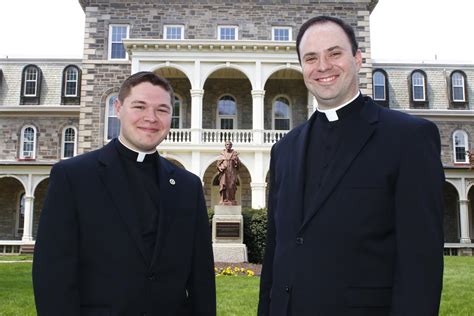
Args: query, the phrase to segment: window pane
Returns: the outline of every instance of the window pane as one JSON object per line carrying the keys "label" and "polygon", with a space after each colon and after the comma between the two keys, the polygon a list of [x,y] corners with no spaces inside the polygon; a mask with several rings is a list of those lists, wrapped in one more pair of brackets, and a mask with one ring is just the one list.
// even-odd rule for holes
{"label": "window pane", "polygon": [[64,156],[65,158],[69,158],[74,156],[74,143],[65,143],[64,148]]}
{"label": "window pane", "polygon": [[175,118],[173,117],[171,121],[171,128],[174,129],[178,129],[179,127],[179,118]]}
{"label": "window pane", "polygon": [[235,28],[225,27],[221,27],[220,30],[220,39],[223,40],[235,40],[236,38],[236,30]]}
{"label": "window pane", "polygon": [[233,119],[228,119],[225,118],[221,119],[221,129],[233,129]]}
{"label": "window pane", "polygon": [[458,72],[457,72],[452,75],[452,83],[453,97],[453,101],[465,101],[464,90],[464,79],[463,75]]}
{"label": "window pane", "polygon": [[377,100],[385,100],[385,87],[383,86],[375,86],[374,84],[374,99]]}
{"label": "window pane", "polygon": [[166,39],[182,39],[182,32],[183,28],[179,26],[167,26],[166,29]]}
{"label": "window pane", "polygon": [[108,110],[107,131],[107,139],[112,139],[116,137],[118,137],[120,129],[120,122],[117,117],[114,105],[114,101],[118,98],[117,97],[116,95],[109,97],[107,108],[108,106]]}
{"label": "window pane", "polygon": [[279,98],[275,101],[274,108],[274,114],[275,118],[289,118],[289,101],[285,98]]}
{"label": "window pane", "polygon": [[37,69],[33,67],[28,67],[25,72],[24,93],[25,96],[36,96],[37,85],[38,71]]}
{"label": "window pane", "polygon": [[453,100],[456,101],[465,101],[464,96],[464,89],[460,87],[453,87]]}
{"label": "window pane", "polygon": [[219,100],[218,109],[219,115],[236,115],[236,105],[235,101],[232,97],[228,96],[224,96]]}
{"label": "window pane", "polygon": [[25,206],[25,195],[23,192],[20,197],[18,215],[18,233],[22,233],[23,232],[24,224]]}
{"label": "window pane", "polygon": [[108,128],[107,139],[112,139],[118,137],[120,128],[120,121],[115,117],[109,117],[108,120]]}
{"label": "window pane", "polygon": [[275,130],[289,130],[290,128],[290,120],[288,119],[275,119]]}
{"label": "window pane", "polygon": [[275,28],[274,31],[274,40],[279,41],[289,41],[289,29],[283,28]]}
{"label": "window pane", "polygon": [[65,96],[68,96],[73,97],[77,96],[78,73],[77,69],[70,67],[66,72],[65,83],[66,87],[65,92]]}
{"label": "window pane", "polygon": [[125,59],[126,55],[125,49],[122,41],[123,39],[128,37],[127,30],[127,26],[112,26],[111,52],[111,58],[114,59]]}
{"label": "window pane", "polygon": [[26,82],[25,85],[25,95],[32,96],[36,95],[36,82]]}
{"label": "window pane", "polygon": [[455,148],[456,162],[465,162],[466,160],[466,151],[464,147],[457,147]]}
{"label": "window pane", "polygon": [[179,98],[175,96],[175,100],[173,106],[172,115],[171,128],[179,128],[180,114],[180,112],[181,102]]}
{"label": "window pane", "polygon": [[417,86],[415,86],[414,89],[414,100],[424,100],[424,91],[423,87]]}

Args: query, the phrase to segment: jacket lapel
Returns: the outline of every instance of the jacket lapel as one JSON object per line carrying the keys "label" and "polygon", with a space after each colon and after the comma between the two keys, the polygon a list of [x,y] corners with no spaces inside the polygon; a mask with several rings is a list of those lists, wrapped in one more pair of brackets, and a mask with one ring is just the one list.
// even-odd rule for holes
{"label": "jacket lapel", "polygon": [[306,151],[309,133],[311,129],[311,125],[313,124],[318,113],[316,111],[307,122],[303,126],[299,134],[296,135],[291,148],[291,152],[287,153],[289,156],[290,170],[289,174],[290,182],[290,186],[288,189],[290,194],[290,198],[286,200],[292,202],[287,207],[293,210],[295,214],[290,215],[296,219],[297,228],[299,228],[302,222],[303,218],[304,185],[305,181],[305,173]]}
{"label": "jacket lapel", "polygon": [[167,161],[160,156],[159,173],[159,206],[159,216],[157,237],[151,265],[154,266],[159,256],[162,248],[166,239],[167,233],[171,223],[172,217],[174,214],[175,205],[174,201],[179,198],[176,194],[177,187],[180,187],[179,179],[174,179],[174,170],[169,166]]}
{"label": "jacket lapel", "polygon": [[126,226],[130,235],[136,244],[145,261],[148,261],[145,251],[142,237],[139,230],[140,228],[139,220],[130,195],[129,182],[126,177],[125,169],[122,164],[112,141],[101,149],[99,157],[99,176],[107,190]]}
{"label": "jacket lapel", "polygon": [[326,179],[314,200],[312,209],[305,212],[305,217],[302,224],[301,229],[312,219],[334,190],[350,166],[352,162],[357,156],[368,141],[374,132],[376,127],[374,123],[378,121],[378,108],[370,101],[366,101],[363,108],[358,116],[352,119],[345,124],[341,136],[340,144],[335,154],[335,158],[328,171]]}

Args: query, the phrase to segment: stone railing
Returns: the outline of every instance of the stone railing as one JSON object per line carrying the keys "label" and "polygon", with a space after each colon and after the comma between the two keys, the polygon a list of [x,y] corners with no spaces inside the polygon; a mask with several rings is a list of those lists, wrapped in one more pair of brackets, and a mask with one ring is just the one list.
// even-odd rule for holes
{"label": "stone railing", "polygon": [[266,144],[272,144],[276,142],[282,138],[284,136],[285,136],[288,131],[286,130],[265,130],[263,136],[263,143]]}
{"label": "stone railing", "polygon": [[[257,132],[253,130],[239,130],[217,129],[202,129],[197,133],[196,138],[200,140],[194,143],[205,144],[221,144],[229,140],[234,144],[250,144],[255,145],[268,144],[272,144],[281,139],[289,131],[275,130],[266,130]],[[171,129],[163,143],[170,144],[192,144],[192,133],[191,129]],[[261,139],[263,133],[263,143],[260,143],[259,139]],[[257,134],[261,136],[256,137]]]}
{"label": "stone railing", "polygon": [[189,129],[171,129],[164,141],[164,143],[191,143],[191,130]]}
{"label": "stone railing", "polygon": [[201,137],[202,143],[206,143],[221,144],[227,141],[231,141],[234,144],[249,144],[253,143],[253,130],[236,130],[206,129],[201,130]]}

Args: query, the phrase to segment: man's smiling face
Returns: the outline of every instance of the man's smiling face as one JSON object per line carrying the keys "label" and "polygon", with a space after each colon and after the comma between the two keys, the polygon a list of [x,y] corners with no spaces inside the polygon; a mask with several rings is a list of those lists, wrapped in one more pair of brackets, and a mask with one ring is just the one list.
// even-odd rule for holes
{"label": "man's smiling face", "polygon": [[321,109],[327,109],[334,108],[348,101],[354,97],[358,91],[358,73],[360,69],[362,61],[360,49],[353,56],[351,45],[348,37],[340,26],[332,22],[325,22],[315,24],[309,28],[303,35],[299,48],[304,80],[307,87],[316,98]]}

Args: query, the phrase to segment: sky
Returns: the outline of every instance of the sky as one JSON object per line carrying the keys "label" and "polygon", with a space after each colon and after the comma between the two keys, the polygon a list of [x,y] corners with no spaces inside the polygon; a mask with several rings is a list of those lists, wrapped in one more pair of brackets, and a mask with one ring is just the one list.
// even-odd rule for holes
{"label": "sky", "polygon": [[[474,0],[452,0],[448,1],[426,0],[380,0],[370,17],[372,60],[379,62],[417,62],[474,63],[474,47],[472,15],[474,11]],[[0,58],[78,58],[82,58],[84,29],[84,14],[78,0],[0,0]]]}

